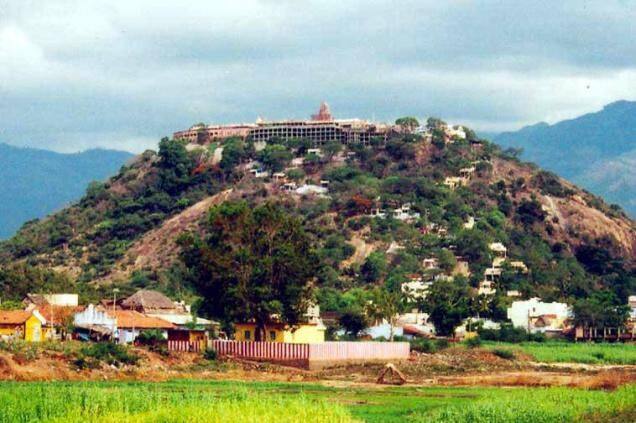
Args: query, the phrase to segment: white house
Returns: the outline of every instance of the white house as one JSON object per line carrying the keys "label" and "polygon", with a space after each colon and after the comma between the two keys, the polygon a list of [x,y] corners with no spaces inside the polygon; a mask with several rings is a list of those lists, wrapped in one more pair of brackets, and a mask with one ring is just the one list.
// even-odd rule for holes
{"label": "white house", "polygon": [[532,333],[540,332],[559,331],[563,330],[563,325],[566,319],[571,316],[571,309],[567,304],[563,303],[553,302],[549,303],[543,302],[538,298],[533,298],[523,301],[514,301],[507,311],[507,316],[512,322],[515,327],[523,328]]}
{"label": "white house", "polygon": [[411,299],[415,300],[420,299],[425,299],[428,291],[433,282],[428,281],[424,281],[420,276],[414,275],[409,281],[401,284],[401,289],[404,294]]}

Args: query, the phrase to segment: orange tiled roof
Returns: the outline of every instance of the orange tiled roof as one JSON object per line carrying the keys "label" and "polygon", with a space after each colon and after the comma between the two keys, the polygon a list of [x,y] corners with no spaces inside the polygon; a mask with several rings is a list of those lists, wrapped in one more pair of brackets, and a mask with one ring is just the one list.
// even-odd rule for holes
{"label": "orange tiled roof", "polygon": [[29,311],[17,310],[13,310],[9,311],[0,311],[0,325],[5,324],[12,324],[16,325],[23,324],[27,321],[32,314],[33,313]]}
{"label": "orange tiled roof", "polygon": [[108,312],[109,315],[116,318],[118,328],[127,328],[150,329],[171,329],[176,327],[171,323],[162,319],[154,317],[150,317],[136,311],[128,310],[117,310]]}

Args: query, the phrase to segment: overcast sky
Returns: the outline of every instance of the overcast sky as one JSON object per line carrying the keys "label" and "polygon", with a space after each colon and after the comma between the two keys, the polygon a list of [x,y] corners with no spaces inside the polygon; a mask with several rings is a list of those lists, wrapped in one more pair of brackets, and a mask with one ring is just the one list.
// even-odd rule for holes
{"label": "overcast sky", "polygon": [[604,104],[620,99],[636,99],[636,1],[422,1],[328,1],[257,0],[245,1],[163,1],[157,0],[59,1],[0,0],[0,142],[71,152],[93,147],[124,149],[135,152],[155,147],[159,138],[200,121],[212,123],[253,122],[257,116],[272,119],[308,117],[326,99],[336,117],[372,118],[389,121],[406,114],[422,117],[433,115],[480,130],[505,130],[540,121],[552,122],[600,109]]}

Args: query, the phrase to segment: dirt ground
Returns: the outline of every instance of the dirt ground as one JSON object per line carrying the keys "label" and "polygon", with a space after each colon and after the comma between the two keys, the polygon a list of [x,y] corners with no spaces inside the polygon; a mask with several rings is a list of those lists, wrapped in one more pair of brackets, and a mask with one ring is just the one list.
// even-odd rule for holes
{"label": "dirt ground", "polygon": [[[0,380],[35,381],[71,380],[75,381],[124,380],[162,381],[179,378],[223,380],[277,381],[322,383],[331,386],[375,385],[378,376],[386,363],[355,365],[317,370],[307,370],[264,363],[227,359],[207,361],[200,354],[188,353],[173,353],[166,357],[143,349],[135,349],[142,358],[138,365],[119,368],[105,364],[96,369],[77,369],[69,357],[60,352],[44,351],[37,356],[29,359],[6,352],[0,352]],[[451,349],[433,354],[413,354],[408,361],[395,364],[407,379],[406,384],[412,386],[567,386],[597,389],[613,389],[623,384],[636,382],[636,366],[613,366],[565,364],[551,365],[533,363],[525,357],[519,357],[513,360],[502,359],[483,349]]]}

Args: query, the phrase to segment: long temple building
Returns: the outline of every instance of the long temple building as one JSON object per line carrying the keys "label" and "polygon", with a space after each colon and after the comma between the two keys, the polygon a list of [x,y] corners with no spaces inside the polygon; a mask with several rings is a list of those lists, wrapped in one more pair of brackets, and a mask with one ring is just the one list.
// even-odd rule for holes
{"label": "long temple building", "polygon": [[323,102],[317,114],[312,115],[310,120],[263,121],[259,120],[253,124],[209,125],[196,125],[187,130],[175,132],[172,138],[201,144],[233,137],[250,138],[255,142],[266,142],[273,138],[287,139],[296,138],[306,138],[317,144],[322,144],[328,142],[340,142],[344,144],[357,143],[368,144],[374,139],[385,141],[394,127],[390,125],[377,123],[356,119],[337,120],[333,118],[327,104]]}

